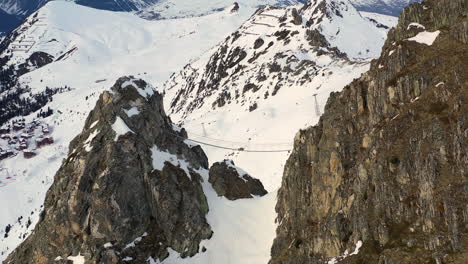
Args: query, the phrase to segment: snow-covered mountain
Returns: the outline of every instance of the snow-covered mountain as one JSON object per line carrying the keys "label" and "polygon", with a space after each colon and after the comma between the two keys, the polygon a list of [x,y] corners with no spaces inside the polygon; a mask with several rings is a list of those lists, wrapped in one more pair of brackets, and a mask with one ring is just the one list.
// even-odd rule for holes
{"label": "snow-covered mountain", "polygon": [[17,27],[21,22],[25,18],[36,10],[49,0],[2,0],[0,3],[0,41],[1,39],[1,35],[6,34]]}
{"label": "snow-covered mountain", "polygon": [[1,9],[10,14],[18,16],[25,16],[35,11],[49,0],[2,0],[0,3],[0,9]]}
{"label": "snow-covered mountain", "polygon": [[419,2],[422,0],[349,0],[354,4],[358,10],[363,11],[384,14],[389,15],[398,16],[403,9],[403,8],[412,3]]}
{"label": "snow-covered mountain", "polygon": [[[178,0],[68,0],[81,5],[103,10],[125,12],[137,13],[142,17],[149,19],[179,18],[206,15],[212,13],[218,12],[233,5],[234,1],[228,0],[219,0],[215,1],[203,0],[190,1]],[[21,21],[50,0],[5,0],[0,3],[0,9],[11,15],[13,17],[8,17],[0,14],[0,21],[2,25],[0,28],[0,32],[9,32],[15,28]],[[241,0],[236,2],[242,6],[248,6],[252,8],[268,5],[285,6],[299,3],[295,0],[257,0],[253,1]],[[16,20],[14,25],[11,21],[14,17]],[[69,1],[67,0],[54,0],[57,1]]]}
{"label": "snow-covered mountain", "polygon": [[[297,129],[316,123],[330,93],[338,90],[368,69],[369,60],[379,55],[386,33],[386,29],[378,26],[360,15],[348,1],[323,0],[298,8],[291,7],[286,9],[267,7],[261,9],[237,30],[211,51],[184,67],[182,71],[174,76],[165,84],[166,108],[172,119],[185,127],[191,137],[218,147],[205,147],[205,151],[216,160],[227,158],[234,159],[237,164],[260,179],[270,191],[275,189],[281,177],[283,162],[288,155],[287,150],[291,148],[291,141]],[[238,151],[247,150],[252,152]]]}
{"label": "snow-covered mountain", "polygon": [[20,19],[13,15],[9,14],[6,12],[0,9],[0,37],[7,32],[8,32],[12,29],[16,28],[20,23]]}
{"label": "snow-covered mountain", "polygon": [[242,0],[238,1],[226,0],[218,0],[214,1],[202,0],[185,1],[179,0],[160,0],[156,3],[137,12],[142,17],[150,19],[157,19],[178,18],[200,16],[221,11],[222,10],[232,7],[233,3],[237,3],[240,6],[252,8],[257,8],[268,5],[282,7],[299,4],[301,2],[294,0]]}
{"label": "snow-covered mountain", "polygon": [[[2,153],[11,153],[0,161],[0,205],[3,211],[0,220],[0,261],[30,233],[39,218],[44,197],[62,160],[67,156],[68,145],[83,127],[87,115],[101,93],[110,88],[116,79],[124,75],[135,75],[161,89],[166,82],[166,107],[171,112],[173,120],[184,124],[190,137],[234,149],[229,151],[204,147],[211,163],[228,157],[254,176],[261,179],[272,194],[254,202],[242,202],[234,205],[223,200],[212,200],[216,208],[208,220],[217,223],[215,233],[233,237],[244,231],[242,238],[235,245],[224,243],[220,237],[206,242],[218,251],[182,261],[173,253],[165,263],[214,263],[227,256],[234,263],[248,263],[245,256],[253,256],[250,263],[260,263],[268,260],[270,247],[274,234],[274,212],[275,190],[279,185],[283,165],[289,152],[253,153],[238,150],[281,151],[290,149],[293,136],[297,129],[316,123],[330,92],[337,91],[368,68],[368,61],[378,55],[386,31],[392,22],[383,20],[378,23],[389,23],[385,28],[360,15],[347,1],[322,1],[302,7],[288,8],[264,7],[256,12],[260,2],[281,5],[285,2],[263,1],[240,1],[235,5],[224,0],[216,2],[203,1],[188,8],[179,5],[160,11],[163,17],[179,19],[146,20],[131,12],[114,12],[95,9],[63,1],[51,1],[31,16],[0,45],[1,84],[0,91],[0,115],[11,114],[7,123],[14,127],[13,120],[22,127],[1,142]],[[241,210],[248,213],[240,217],[245,225],[239,226],[236,221],[224,221],[225,215],[235,216]],[[199,91],[202,81],[207,81],[211,87],[205,91]],[[256,230],[262,230],[255,238],[246,234]],[[178,72],[190,61],[189,65],[167,82],[173,72]],[[20,138],[23,133],[34,133],[29,139]],[[47,143],[38,148],[37,139]],[[262,216],[268,216],[261,222],[254,219]],[[353,42],[345,42],[348,36],[353,36]],[[9,142],[14,135],[17,139],[14,144]],[[181,100],[175,101],[176,94],[181,94]],[[26,150],[20,149],[25,141]]]}

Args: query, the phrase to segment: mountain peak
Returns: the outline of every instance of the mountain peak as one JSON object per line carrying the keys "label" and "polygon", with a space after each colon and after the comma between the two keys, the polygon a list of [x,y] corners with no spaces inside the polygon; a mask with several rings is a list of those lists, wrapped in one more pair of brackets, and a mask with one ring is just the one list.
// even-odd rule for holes
{"label": "mountain peak", "polygon": [[301,10],[302,16],[306,18],[306,24],[309,28],[319,30],[331,45],[347,55],[350,59],[375,58],[380,54],[382,44],[387,34],[364,19],[361,15],[351,3],[347,0],[320,0],[308,2]]}
{"label": "mountain peak", "polygon": [[[163,259],[169,255],[167,247],[179,252],[183,258],[198,253],[200,241],[211,237],[212,231],[205,217],[208,211],[208,205],[201,185],[202,179],[197,170],[207,167],[207,159],[197,147],[191,147],[183,143],[186,136],[182,130],[174,130],[169,118],[165,115],[162,105],[162,96],[151,88],[145,81],[130,77],[123,77],[118,80],[109,92],[104,92],[87,118],[83,131],[71,142],[68,156],[57,173],[53,184],[46,197],[44,212],[32,235],[20,245],[8,259],[6,263],[48,263],[79,259],[86,262],[107,263],[118,263],[125,259],[132,259],[143,264],[148,258]],[[48,232],[53,227],[55,232]]]}

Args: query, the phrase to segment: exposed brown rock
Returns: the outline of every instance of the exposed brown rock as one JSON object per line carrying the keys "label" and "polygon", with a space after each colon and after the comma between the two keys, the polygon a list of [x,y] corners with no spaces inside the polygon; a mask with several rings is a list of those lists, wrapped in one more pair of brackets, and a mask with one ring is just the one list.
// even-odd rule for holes
{"label": "exposed brown rock", "polygon": [[[468,57],[466,50],[468,41],[467,0],[428,0],[405,9],[396,28],[391,30],[380,59],[374,61],[370,71],[338,93],[332,94],[326,106],[326,110],[318,125],[299,132],[296,136],[294,150],[285,167],[282,185],[278,193],[277,211],[279,226],[272,250],[271,264],[305,264],[326,263],[333,258],[349,264],[366,263],[372,264],[465,263],[468,258]],[[418,33],[407,29],[412,22],[423,24],[429,33],[440,29],[440,34],[432,46],[406,40]],[[350,256],[360,241],[364,242],[358,254]]]}
{"label": "exposed brown rock", "polygon": [[223,196],[230,200],[235,200],[239,199],[252,198],[255,196],[263,196],[267,194],[267,192],[264,188],[262,183],[236,167],[232,160],[225,160],[222,162],[218,162],[213,164],[209,171],[209,181],[219,196]]}
{"label": "exposed brown rock", "polygon": [[[149,88],[144,81],[126,77],[119,79],[110,91],[103,94],[90,114],[81,133],[71,142],[69,155],[57,173],[53,184],[47,194],[41,219],[34,231],[8,258],[5,263],[67,263],[67,257],[81,254],[87,263],[122,263],[123,258],[130,257],[136,263],[145,263],[149,257],[161,260],[168,256],[167,248],[170,247],[180,253],[182,257],[191,256],[199,252],[200,241],[211,237],[212,231],[205,217],[208,211],[208,205],[201,186],[202,178],[196,173],[197,169],[203,168],[207,169],[208,161],[199,147],[191,148],[182,142],[187,133],[174,131],[170,120],[164,113],[161,95]],[[188,172],[167,161],[161,161],[163,168],[153,168],[153,151],[155,147],[161,151],[169,153],[189,164]],[[116,133],[115,126],[119,117],[131,131]],[[135,107],[140,112],[136,115],[128,116],[125,111]]]}

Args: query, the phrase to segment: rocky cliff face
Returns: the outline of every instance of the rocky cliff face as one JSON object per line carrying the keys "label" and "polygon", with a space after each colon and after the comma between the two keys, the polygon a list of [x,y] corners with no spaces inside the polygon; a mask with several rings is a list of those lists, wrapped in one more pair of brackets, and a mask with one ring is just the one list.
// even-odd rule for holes
{"label": "rocky cliff face", "polygon": [[161,96],[143,81],[127,77],[119,79],[109,92],[104,92],[88,117],[83,132],[71,142],[69,155],[55,176],[54,183],[48,192],[41,218],[32,235],[9,256],[6,263],[66,263],[70,260],[79,260],[83,263],[120,263],[124,260],[132,260],[136,263],[144,263],[148,258],[163,259],[168,255],[167,248],[171,248],[180,253],[182,257],[195,255],[198,251],[200,241],[211,237],[212,231],[205,217],[208,211],[208,204],[201,185],[202,177],[197,173],[197,169],[207,169],[208,161],[200,147],[190,147],[183,142],[186,136],[184,130],[173,129],[171,121],[164,113]]}
{"label": "rocky cliff face", "polygon": [[276,208],[279,226],[272,250],[271,264],[334,263],[465,263],[468,258],[468,127],[468,56],[466,52],[468,41],[468,6],[466,0],[429,0],[408,7],[403,11],[397,27],[391,30],[380,58],[372,63],[371,70],[345,88],[342,92],[333,94],[328,101],[325,112],[318,125],[299,132],[296,136],[294,150],[286,165]]}

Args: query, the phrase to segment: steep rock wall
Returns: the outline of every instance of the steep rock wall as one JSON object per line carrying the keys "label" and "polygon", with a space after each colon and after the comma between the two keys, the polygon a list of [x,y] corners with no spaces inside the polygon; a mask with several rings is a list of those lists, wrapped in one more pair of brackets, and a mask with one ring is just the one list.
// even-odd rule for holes
{"label": "steep rock wall", "polygon": [[[286,165],[276,207],[279,226],[273,247],[271,264],[334,263],[383,263],[387,264],[416,263],[465,263],[468,258],[468,105],[467,2],[463,0],[429,0],[410,6],[403,11],[398,26],[390,32],[380,58],[372,63],[371,70],[345,88],[342,92],[333,94],[328,101],[325,112],[318,125],[299,132],[296,136],[294,150]],[[429,37],[436,37],[433,43]]]}

